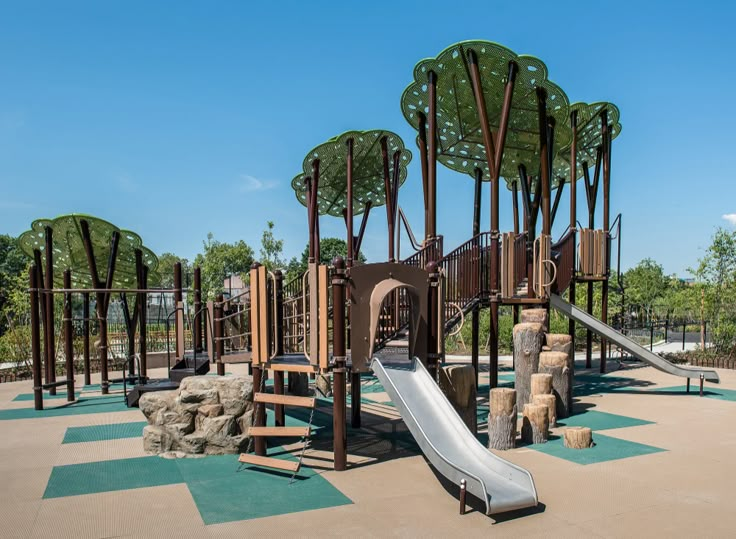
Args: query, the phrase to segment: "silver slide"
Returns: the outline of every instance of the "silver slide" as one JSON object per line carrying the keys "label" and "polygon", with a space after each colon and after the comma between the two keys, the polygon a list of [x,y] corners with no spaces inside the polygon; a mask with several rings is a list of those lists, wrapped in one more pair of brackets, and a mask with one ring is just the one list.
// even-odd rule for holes
{"label": "silver slide", "polygon": [[550,294],[550,305],[566,316],[578,322],[607,340],[613,342],[631,355],[663,372],[682,377],[699,379],[702,373],[705,380],[719,384],[719,376],[714,370],[710,369],[689,368],[681,367],[670,362],[629,339],[611,327],[566,301],[556,294]]}
{"label": "silver slide", "polygon": [[467,491],[486,502],[486,514],[491,514],[537,506],[537,495],[531,474],[524,469],[500,458],[486,449],[469,430],[423,365],[418,359],[408,360],[405,356],[401,358],[373,357],[371,367],[395,405],[426,457],[441,474],[457,485],[465,478]]}

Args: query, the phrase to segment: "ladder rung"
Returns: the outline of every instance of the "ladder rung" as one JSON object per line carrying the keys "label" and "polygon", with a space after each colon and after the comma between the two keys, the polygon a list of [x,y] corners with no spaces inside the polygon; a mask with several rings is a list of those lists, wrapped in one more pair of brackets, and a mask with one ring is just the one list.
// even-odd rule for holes
{"label": "ladder rung", "polygon": [[280,459],[264,456],[260,456],[252,454],[241,454],[238,460],[240,463],[256,465],[257,466],[273,468],[293,472],[297,472],[300,467],[300,462]]}
{"label": "ladder rung", "polygon": [[278,437],[288,437],[309,436],[310,432],[310,427],[250,427],[248,433],[250,436],[263,437],[267,437],[271,436]]}
{"label": "ladder rung", "polygon": [[266,393],[256,393],[254,396],[254,402],[295,406],[313,408],[315,404],[315,398]]}

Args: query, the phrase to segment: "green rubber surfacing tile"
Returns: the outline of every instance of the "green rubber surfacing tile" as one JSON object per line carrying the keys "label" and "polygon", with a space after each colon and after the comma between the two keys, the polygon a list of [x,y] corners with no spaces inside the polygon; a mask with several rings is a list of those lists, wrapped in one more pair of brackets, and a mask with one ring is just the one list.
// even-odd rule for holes
{"label": "green rubber surfacing tile", "polygon": [[71,427],[67,428],[62,444],[90,442],[142,437],[142,433],[143,429],[148,423],[145,421],[141,422],[118,423],[101,425],[75,427]]}
{"label": "green rubber surfacing tile", "polygon": [[42,498],[46,499],[148,487],[184,483],[183,478],[175,461],[153,456],[77,464],[54,467]]}
{"label": "green rubber surfacing tile", "polygon": [[32,407],[0,410],[0,421],[5,420],[28,419],[36,418],[57,417],[101,413],[107,413],[132,410],[125,405],[122,395],[108,395],[97,397],[81,397],[75,402],[59,406],[49,407],[42,410],[36,410]]}
{"label": "green rubber surfacing tile", "polygon": [[[165,459],[155,456],[87,463],[55,467],[52,471],[43,498],[46,499],[183,483],[187,485],[205,524],[213,524],[351,504],[351,500],[313,470],[303,466],[295,481],[289,485],[291,474],[248,466],[240,468],[235,454],[191,459]],[[281,452],[281,448],[271,448],[268,453],[276,458],[295,459],[293,455]]]}
{"label": "green rubber surfacing tile", "polygon": [[611,437],[596,432],[593,435],[594,447],[587,449],[570,449],[565,447],[562,438],[551,439],[547,443],[530,445],[526,447],[545,454],[573,462],[581,465],[585,465],[646,455],[666,451],[665,449]]}
{"label": "green rubber surfacing tile", "polygon": [[580,426],[589,427],[594,431],[606,430],[653,424],[653,422],[645,420],[614,414],[592,410],[586,410],[586,411],[576,414],[567,418],[559,419],[557,423],[560,426]]}
{"label": "green rubber surfacing tile", "polygon": [[[190,491],[205,525],[257,518],[351,504],[353,502],[309,467],[302,467],[295,481],[289,486],[291,474],[254,467],[246,466],[236,473],[238,467],[237,456],[228,455],[197,459],[185,459],[178,461]],[[279,448],[271,448],[268,455],[289,460],[296,460],[291,454],[279,454]]]}
{"label": "green rubber surfacing tile", "polygon": [[[34,401],[34,393],[23,393],[18,395],[11,401],[16,402]],[[49,399],[67,399],[66,390],[64,387],[63,391],[58,391],[56,395],[50,395],[46,392],[44,392],[43,397],[44,400]],[[78,399],[81,393],[77,391],[74,395]]]}

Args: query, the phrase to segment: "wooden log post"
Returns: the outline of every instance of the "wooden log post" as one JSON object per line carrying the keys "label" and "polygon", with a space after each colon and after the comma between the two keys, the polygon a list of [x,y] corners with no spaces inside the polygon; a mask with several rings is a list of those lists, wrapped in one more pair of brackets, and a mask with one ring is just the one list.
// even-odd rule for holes
{"label": "wooden log post", "polygon": [[536,394],[532,395],[532,404],[546,405],[548,409],[549,428],[556,426],[557,412],[557,404],[558,398],[554,394],[551,393],[547,394]]}
{"label": "wooden log post", "polygon": [[[552,376],[547,373],[536,373],[531,375],[531,387],[530,398],[536,395],[547,394],[551,394],[553,390],[552,381]],[[544,352],[539,355],[541,356]]]}
{"label": "wooden log post", "polygon": [[538,371],[539,355],[541,351],[544,334],[543,326],[539,323],[522,323],[514,326],[513,333],[515,372],[515,388],[517,392],[517,406],[522,406],[530,402],[530,393],[531,375]]}
{"label": "wooden log post", "polygon": [[523,309],[521,312],[521,323],[538,323],[542,324],[545,333],[548,332],[549,324],[548,313],[546,309],[540,308],[532,308],[528,309]]}
{"label": "wooden log post", "polygon": [[572,393],[573,379],[573,370],[569,364],[569,356],[563,352],[549,351],[540,353],[539,368],[539,372],[550,375],[551,380],[552,390],[557,398],[557,416],[561,418],[569,417],[572,413],[573,405]]}
{"label": "wooden log post", "polygon": [[517,419],[516,390],[509,388],[492,388],[490,391],[490,410],[488,423],[489,449],[507,450],[514,448],[517,431]]}
{"label": "wooden log post", "polygon": [[524,442],[533,444],[546,443],[548,439],[549,423],[549,416],[547,406],[542,404],[525,404],[523,410],[523,415],[521,437]]}
{"label": "wooden log post", "polygon": [[563,437],[564,435],[564,445],[566,448],[577,449],[586,449],[593,446],[592,431],[590,427],[569,427],[564,430]]}
{"label": "wooden log post", "polygon": [[477,413],[476,409],[477,391],[475,384],[475,369],[470,365],[448,365],[450,366],[441,367],[439,373],[439,386],[467,427],[474,433],[477,431]]}

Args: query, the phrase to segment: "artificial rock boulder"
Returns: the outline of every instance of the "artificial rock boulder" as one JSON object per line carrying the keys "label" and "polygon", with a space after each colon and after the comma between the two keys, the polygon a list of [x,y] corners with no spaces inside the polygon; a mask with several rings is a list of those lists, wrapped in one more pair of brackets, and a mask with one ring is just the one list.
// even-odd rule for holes
{"label": "artificial rock boulder", "polygon": [[245,451],[248,445],[247,429],[251,426],[253,411],[253,386],[251,377],[233,376],[224,377],[208,376],[192,376],[184,379],[178,390],[146,393],[141,396],[139,406],[149,423],[143,430],[144,450],[155,453],[163,453],[171,451],[182,451],[189,454],[215,454],[238,453]]}

